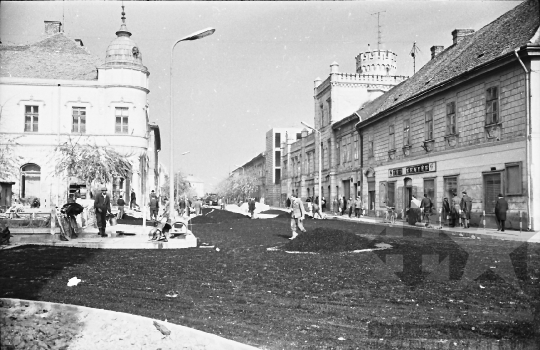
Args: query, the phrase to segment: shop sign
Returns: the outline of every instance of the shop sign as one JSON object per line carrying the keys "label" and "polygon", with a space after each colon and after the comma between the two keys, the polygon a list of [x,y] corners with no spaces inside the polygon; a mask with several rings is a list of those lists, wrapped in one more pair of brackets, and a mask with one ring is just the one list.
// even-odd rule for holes
{"label": "shop sign", "polygon": [[389,177],[393,177],[423,173],[430,172],[436,172],[436,162],[431,162],[429,163],[425,163],[416,165],[397,168],[389,169]]}

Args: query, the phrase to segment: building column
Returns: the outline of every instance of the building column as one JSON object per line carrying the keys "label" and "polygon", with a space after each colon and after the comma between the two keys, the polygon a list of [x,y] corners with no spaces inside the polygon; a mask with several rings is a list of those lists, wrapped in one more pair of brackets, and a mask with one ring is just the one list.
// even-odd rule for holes
{"label": "building column", "polygon": [[532,187],[530,191],[531,199],[530,210],[532,230],[536,230],[540,229],[540,143],[540,73],[540,59],[537,59],[538,56],[532,56],[529,72],[530,80],[530,89],[529,93],[530,99],[530,110],[531,132],[529,149],[531,153],[529,156],[530,162],[530,175],[527,179],[528,185]]}

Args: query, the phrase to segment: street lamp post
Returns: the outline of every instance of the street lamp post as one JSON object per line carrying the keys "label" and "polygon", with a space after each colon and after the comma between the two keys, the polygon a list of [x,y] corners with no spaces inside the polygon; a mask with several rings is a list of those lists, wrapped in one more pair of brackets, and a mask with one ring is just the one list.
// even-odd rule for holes
{"label": "street lamp post", "polygon": [[170,56],[170,165],[172,177],[169,180],[169,215],[171,222],[174,214],[174,156],[173,158],[174,151],[174,147],[173,143],[174,137],[173,126],[174,122],[173,103],[173,55],[175,46],[180,42],[185,41],[191,41],[203,38],[207,36],[211,35],[215,32],[215,28],[208,28],[195,32],[187,36],[176,41],[172,46]]}
{"label": "street lamp post", "polygon": [[[176,194],[176,198],[179,198],[179,184],[180,176],[180,172],[178,172],[178,176],[176,180],[175,181]],[[181,154],[183,156],[190,153],[190,151],[186,151]]]}
{"label": "street lamp post", "polygon": [[319,182],[318,184],[319,188],[318,203],[319,209],[322,213],[322,207],[321,203],[322,199],[322,142],[321,138],[322,138],[321,132],[313,127],[302,121],[301,124],[302,124],[308,128],[319,134],[319,141],[320,145],[319,156],[319,165],[318,169],[319,177]]}

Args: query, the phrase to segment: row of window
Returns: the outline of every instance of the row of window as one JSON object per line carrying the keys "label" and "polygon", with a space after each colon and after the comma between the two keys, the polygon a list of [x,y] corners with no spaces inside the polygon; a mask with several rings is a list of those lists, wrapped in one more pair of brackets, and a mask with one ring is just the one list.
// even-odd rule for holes
{"label": "row of window", "polygon": [[347,135],[337,142],[337,164],[344,164],[353,160],[358,160],[359,153],[358,144],[358,133]]}
{"label": "row of window", "polygon": [[[25,123],[24,132],[39,132],[39,106],[27,105],[25,107]],[[72,125],[71,132],[76,133],[86,133],[86,107],[72,107]],[[126,107],[115,107],[115,133],[124,134],[128,134],[128,125],[129,109]]]}
{"label": "row of window", "polygon": [[[486,89],[485,96],[485,125],[491,125],[500,123],[499,106],[499,90],[498,86],[493,86]],[[458,135],[457,126],[456,101],[452,101],[446,104],[446,135]],[[424,140],[429,141],[434,139],[434,131],[433,108],[424,112]],[[403,147],[411,146],[411,136],[410,119],[406,118],[403,122]],[[389,143],[388,148],[389,151],[396,149],[396,132],[394,124],[390,124],[388,131],[388,139]],[[373,135],[369,133],[367,143],[367,149],[368,157],[374,157],[374,142]]]}

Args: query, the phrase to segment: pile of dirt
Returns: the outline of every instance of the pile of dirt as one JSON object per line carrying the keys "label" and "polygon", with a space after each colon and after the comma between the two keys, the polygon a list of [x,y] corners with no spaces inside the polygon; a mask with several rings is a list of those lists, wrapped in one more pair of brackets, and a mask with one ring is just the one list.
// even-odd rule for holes
{"label": "pile of dirt", "polygon": [[344,252],[363,249],[375,248],[374,242],[364,237],[356,235],[352,233],[336,229],[326,228],[321,227],[305,233],[302,233],[296,238],[285,245],[283,249],[287,251],[312,252]]}
{"label": "pile of dirt", "polygon": [[202,215],[192,218],[191,221],[192,224],[203,224],[220,223],[233,221],[243,219],[250,219],[246,216],[241,214],[228,211],[224,210],[220,210],[211,208],[203,208]]}
{"label": "pile of dirt", "polygon": [[268,210],[260,212],[262,214],[270,214],[274,215],[277,214],[279,215],[275,218],[290,218],[290,213],[280,210],[279,210],[272,209]]}

